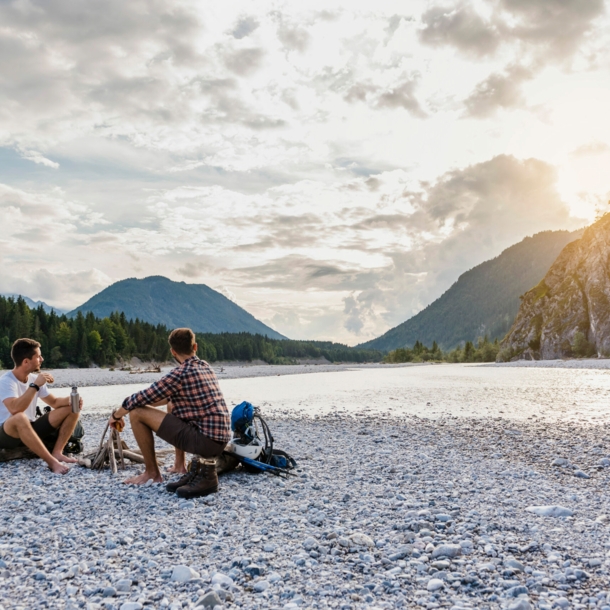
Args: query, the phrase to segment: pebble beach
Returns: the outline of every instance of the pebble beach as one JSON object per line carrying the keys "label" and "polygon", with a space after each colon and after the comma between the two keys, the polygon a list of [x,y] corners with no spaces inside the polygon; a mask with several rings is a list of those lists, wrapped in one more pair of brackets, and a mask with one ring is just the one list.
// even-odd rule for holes
{"label": "pebble beach", "polygon": [[[451,415],[452,408],[425,418],[389,407],[383,412],[329,412],[319,416],[278,407],[263,411],[279,446],[298,459],[297,476],[286,479],[237,471],[221,476],[219,494],[186,502],[166,492],[162,485],[124,486],[121,480],[142,467],[133,465],[115,475],[74,466],[66,477],[51,475],[37,459],[0,464],[0,484],[4,492],[0,512],[0,605],[6,610],[35,608],[140,610],[144,608],[250,608],[254,609],[337,608],[348,610],[383,608],[479,608],[523,610],[530,608],[610,608],[610,522],[608,425],[604,420],[527,418]],[[84,414],[87,452],[96,448],[106,420],[101,414]],[[135,444],[128,428],[122,435],[130,446]]]}

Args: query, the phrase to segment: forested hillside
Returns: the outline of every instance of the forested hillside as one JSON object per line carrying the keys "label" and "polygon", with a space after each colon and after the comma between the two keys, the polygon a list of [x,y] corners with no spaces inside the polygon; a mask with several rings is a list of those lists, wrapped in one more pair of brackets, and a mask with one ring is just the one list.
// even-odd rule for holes
{"label": "forested hillside", "polygon": [[123,312],[128,319],[137,319],[153,324],[161,324],[169,328],[188,327],[197,332],[219,333],[226,332],[236,333],[240,332],[257,333],[276,339],[284,339],[283,335],[258,320],[248,312],[220,293],[203,284],[188,284],[184,282],[175,282],[162,276],[153,276],[142,279],[131,278],[114,283],[71,312],[69,316],[75,316],[79,312],[85,314],[90,312],[99,317],[103,318],[116,311]]}
{"label": "forested hillside", "polygon": [[443,350],[450,350],[464,342],[473,342],[486,335],[491,341],[503,338],[510,328],[520,306],[520,296],[537,284],[544,276],[560,252],[568,243],[577,239],[582,235],[582,231],[545,231],[529,237],[505,250],[497,257],[483,263],[461,275],[456,283],[437,300],[413,317],[379,337],[359,346],[387,351],[415,344],[417,340],[429,345],[435,340]]}
{"label": "forested hillside", "polygon": [[[119,360],[126,360],[134,356],[146,361],[166,362],[171,357],[167,340],[170,330],[165,326],[127,319],[124,313],[115,312],[104,318],[99,318],[90,312],[84,316],[80,311],[73,318],[47,311],[41,306],[32,310],[22,298],[15,299],[0,297],[0,367],[12,367],[10,351],[13,340],[22,337],[30,337],[40,342],[45,363],[47,367],[89,366],[93,363],[100,365],[113,365]],[[380,361],[381,353],[377,351],[351,348],[341,344],[317,341],[313,342],[270,339],[262,334],[238,333],[204,334],[196,333],[200,357],[211,362],[260,359],[270,363],[280,364],[292,362],[297,358],[325,358],[330,361],[357,362]]]}

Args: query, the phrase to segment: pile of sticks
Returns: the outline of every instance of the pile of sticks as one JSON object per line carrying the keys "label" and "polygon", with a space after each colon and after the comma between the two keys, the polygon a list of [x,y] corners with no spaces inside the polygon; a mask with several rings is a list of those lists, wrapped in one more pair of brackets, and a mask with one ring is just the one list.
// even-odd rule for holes
{"label": "pile of sticks", "polygon": [[[125,458],[137,463],[144,463],[142,455],[137,451],[132,451],[121,437],[118,431],[111,428],[107,423],[101,438],[98,450],[94,453],[85,457],[90,461],[92,470],[102,470],[108,464],[113,474],[117,473],[118,469],[125,469]],[[107,439],[106,438],[107,432],[110,432]]]}

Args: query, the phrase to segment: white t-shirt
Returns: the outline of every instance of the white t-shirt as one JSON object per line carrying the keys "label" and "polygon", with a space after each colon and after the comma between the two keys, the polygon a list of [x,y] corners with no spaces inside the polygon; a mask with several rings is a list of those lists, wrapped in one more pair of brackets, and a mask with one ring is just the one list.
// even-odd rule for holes
{"label": "white t-shirt", "polygon": [[[23,383],[16,378],[11,370],[0,377],[0,425],[4,423],[11,414],[4,403],[4,400],[10,398],[18,398],[24,394],[29,388],[29,384],[35,381],[37,374],[30,374],[26,383]],[[35,395],[25,412],[30,421],[34,421],[36,417],[36,407],[38,398],[44,398],[50,394],[45,383]]]}

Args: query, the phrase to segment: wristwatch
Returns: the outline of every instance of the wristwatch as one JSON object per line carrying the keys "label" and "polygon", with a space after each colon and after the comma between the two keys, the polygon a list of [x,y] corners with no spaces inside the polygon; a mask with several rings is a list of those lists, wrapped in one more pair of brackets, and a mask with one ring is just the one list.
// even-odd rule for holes
{"label": "wristwatch", "polygon": [[29,384],[29,387],[34,388],[37,392],[40,391],[40,387],[36,384],[32,382],[32,383]]}

